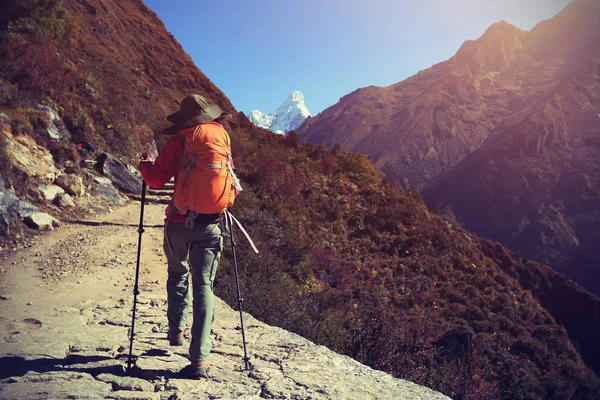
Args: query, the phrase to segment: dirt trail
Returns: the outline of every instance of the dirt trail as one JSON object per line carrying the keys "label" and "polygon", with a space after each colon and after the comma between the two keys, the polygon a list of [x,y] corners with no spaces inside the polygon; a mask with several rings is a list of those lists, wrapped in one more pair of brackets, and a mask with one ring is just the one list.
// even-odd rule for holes
{"label": "dirt trail", "polygon": [[[286,331],[266,325],[244,313],[251,371],[243,371],[239,314],[216,298],[216,319],[212,337],[213,343],[211,379],[186,380],[187,347],[170,347],[165,339],[167,329],[165,292],[166,270],[162,246],[162,228],[148,228],[143,236],[140,275],[140,290],[134,354],[138,356],[132,377],[124,373],[128,351],[138,234],[139,204],[134,203],[99,218],[112,223],[132,224],[128,226],[103,225],[99,226],[67,225],[45,235],[31,247],[19,251],[3,261],[3,273],[0,283],[0,399],[162,399],[166,400],[212,398],[250,399],[273,398],[355,399],[448,399],[440,394],[367,367]],[[164,205],[147,205],[145,219],[146,225],[161,225]]]}
{"label": "dirt trail", "polygon": [[[69,346],[74,346],[84,334],[85,325],[96,317],[93,307],[84,307],[78,312],[81,305],[115,301],[129,306],[132,302],[138,237],[139,205],[132,204],[102,217],[101,220],[132,225],[128,226],[88,226],[65,224],[59,229],[49,233],[31,247],[19,251],[3,261],[9,270],[1,277],[0,292],[0,329],[3,335],[2,352],[7,353],[23,351],[34,345],[29,337],[22,339],[24,332],[43,331],[46,338],[52,339],[52,334],[60,333],[63,347],[52,343],[38,349],[47,351],[46,355],[64,358]],[[161,250],[162,229],[147,228],[143,236],[140,284],[143,291],[163,290],[166,275],[164,257]],[[162,207],[149,205],[144,220],[149,224],[160,224],[162,220]],[[123,327],[111,339],[121,344],[127,343],[127,328]]]}

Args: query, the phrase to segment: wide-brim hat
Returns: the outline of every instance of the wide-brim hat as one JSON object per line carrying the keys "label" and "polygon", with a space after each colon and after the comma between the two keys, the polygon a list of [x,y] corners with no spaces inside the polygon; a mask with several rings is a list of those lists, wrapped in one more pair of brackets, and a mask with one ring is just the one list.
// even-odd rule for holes
{"label": "wide-brim hat", "polygon": [[[167,120],[174,124],[174,128],[184,129],[198,124],[216,121],[230,117],[231,114],[223,112],[219,106],[213,103],[209,103],[203,96],[195,94],[186,96],[181,102],[179,111],[176,112],[167,116]],[[169,129],[169,131],[173,131],[173,129]]]}

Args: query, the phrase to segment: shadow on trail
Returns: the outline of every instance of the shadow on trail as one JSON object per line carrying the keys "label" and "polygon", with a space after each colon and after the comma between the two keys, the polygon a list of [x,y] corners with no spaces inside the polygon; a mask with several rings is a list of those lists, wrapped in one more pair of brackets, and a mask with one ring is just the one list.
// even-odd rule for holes
{"label": "shadow on trail", "polygon": [[[8,356],[0,357],[0,380],[12,377],[19,377],[24,375],[28,372],[35,372],[42,373],[58,371],[63,372],[77,372],[88,373],[94,376],[103,373],[107,373],[120,376],[125,376],[124,364],[119,360],[120,357],[115,358],[107,356],[97,356],[69,355],[68,357],[60,359],[56,358],[47,358],[27,359],[17,356]],[[97,365],[100,363],[107,360],[115,361],[115,363],[107,365]],[[84,366],[90,364],[88,368]]]}
{"label": "shadow on trail", "polygon": [[[141,369],[135,364],[138,357],[134,357],[133,369],[130,373],[126,372],[128,354],[120,354],[115,357],[98,355],[83,355],[71,354],[64,358],[51,358],[47,356],[34,359],[26,359],[20,356],[6,356],[0,357],[0,380],[21,377],[30,372],[42,373],[53,372],[75,372],[86,373],[95,376],[105,373],[125,377],[136,377],[148,380],[179,378],[185,379],[190,377],[189,365],[180,371],[169,369],[157,369],[149,368]],[[140,356],[160,357],[169,355],[167,351],[156,349],[149,349]]]}

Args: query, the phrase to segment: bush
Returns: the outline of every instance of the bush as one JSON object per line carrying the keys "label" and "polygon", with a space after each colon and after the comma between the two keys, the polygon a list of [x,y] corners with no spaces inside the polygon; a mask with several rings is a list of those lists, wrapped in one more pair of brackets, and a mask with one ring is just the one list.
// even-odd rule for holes
{"label": "bush", "polygon": [[61,38],[65,32],[65,18],[68,11],[64,8],[62,0],[3,0],[0,4],[0,40],[9,36],[19,34],[27,34],[40,35],[52,39]]}

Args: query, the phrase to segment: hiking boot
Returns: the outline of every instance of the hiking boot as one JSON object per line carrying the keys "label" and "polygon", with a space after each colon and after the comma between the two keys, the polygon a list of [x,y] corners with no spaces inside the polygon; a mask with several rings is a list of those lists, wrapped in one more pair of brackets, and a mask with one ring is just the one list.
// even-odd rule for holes
{"label": "hiking boot", "polygon": [[169,340],[169,344],[172,346],[183,346],[184,342],[183,337],[184,339],[184,333],[182,332],[176,334],[169,331],[167,335],[167,339]]}
{"label": "hiking boot", "polygon": [[192,362],[190,366],[190,373],[192,377],[197,379],[201,378],[205,378],[205,379],[209,378],[208,371],[209,373],[210,366],[210,362],[208,361],[195,361],[197,362]]}

